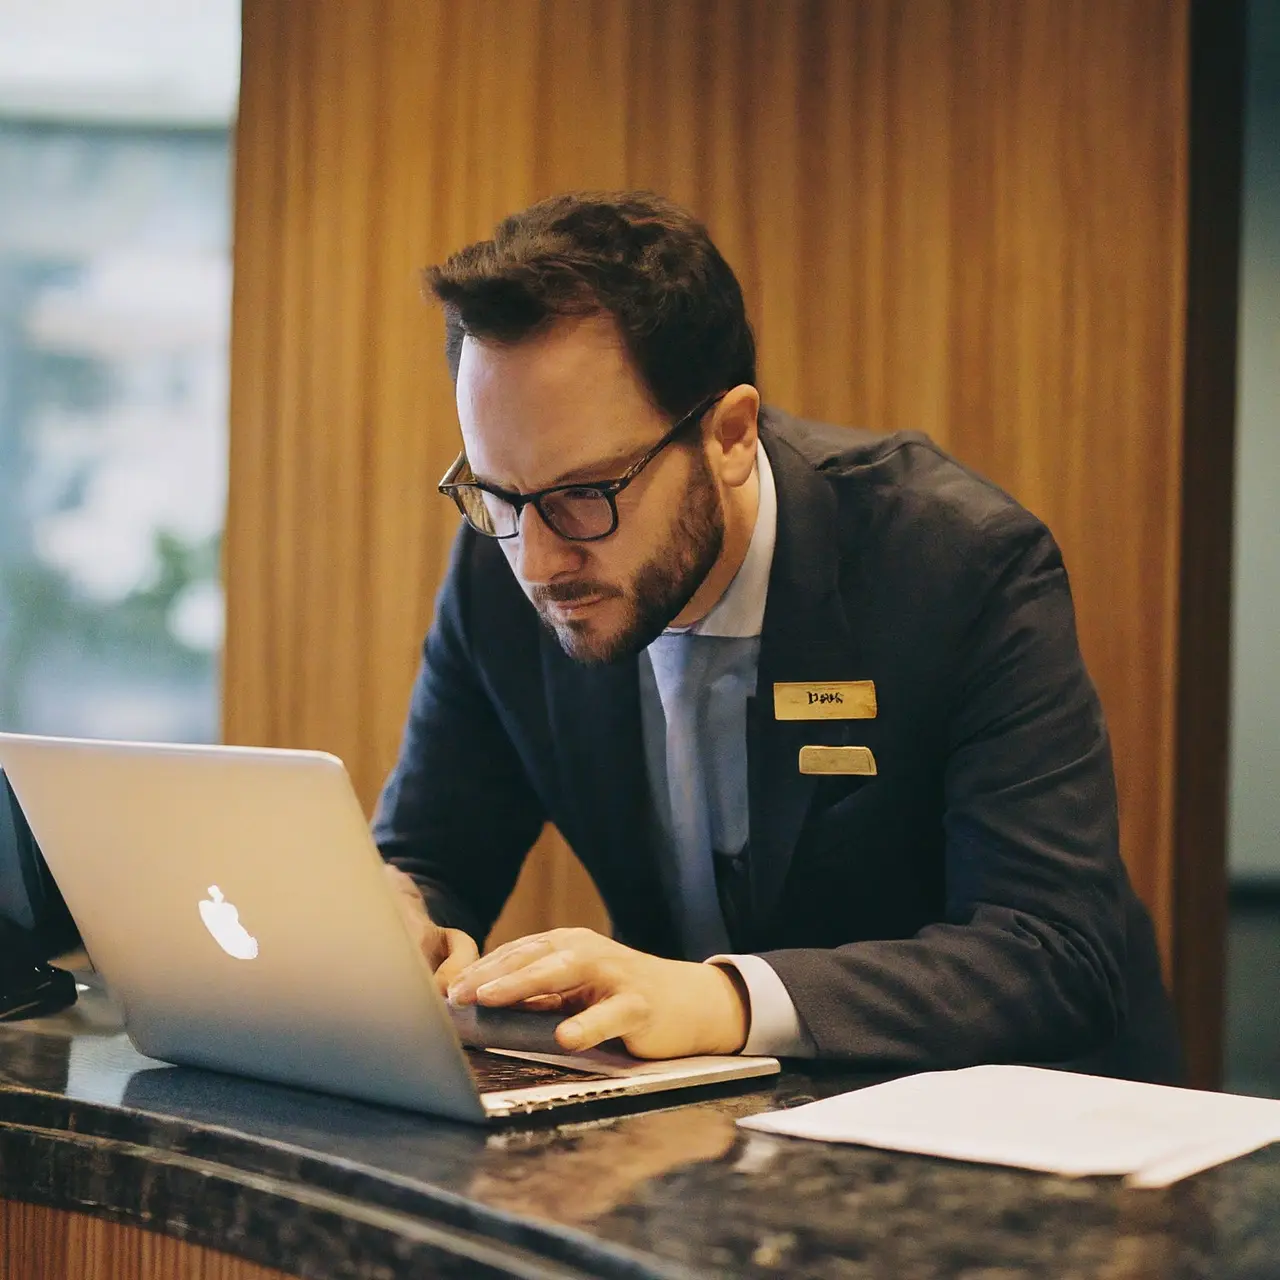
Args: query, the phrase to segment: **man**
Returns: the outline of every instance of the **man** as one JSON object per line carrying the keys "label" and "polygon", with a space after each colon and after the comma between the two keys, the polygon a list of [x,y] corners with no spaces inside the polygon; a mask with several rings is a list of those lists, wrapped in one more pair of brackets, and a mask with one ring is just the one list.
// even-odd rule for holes
{"label": "man", "polygon": [[[1115,787],[1103,715],[1078,651],[1067,576],[1050,533],[1006,495],[912,433],[886,437],[802,422],[759,404],[753,340],[737,280],[698,222],[662,198],[629,193],[557,197],[526,210],[427,274],[444,311],[464,451],[440,485],[465,515],[417,679],[399,761],[382,796],[374,832],[441,985],[455,1001],[564,1010],[558,1041],[577,1050],[616,1036],[641,1057],[744,1051],[841,1058],[875,1069],[929,1069],[992,1061],[1069,1061],[1149,1079],[1175,1077],[1178,1056],[1149,922],[1118,859]],[[553,820],[593,877],[611,914],[615,937],[557,929],[477,957],[543,821]]]}

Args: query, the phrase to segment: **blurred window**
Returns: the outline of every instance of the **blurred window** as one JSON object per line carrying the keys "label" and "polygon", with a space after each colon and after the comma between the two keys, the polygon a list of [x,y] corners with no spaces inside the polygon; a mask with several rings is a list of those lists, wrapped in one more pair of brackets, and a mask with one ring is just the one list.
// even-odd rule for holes
{"label": "blurred window", "polygon": [[0,729],[90,736],[212,741],[218,734],[217,668],[224,616],[218,562],[225,500],[230,279],[230,151],[238,62],[238,7],[235,3],[157,4],[150,0],[43,0],[39,6],[0,0]]}

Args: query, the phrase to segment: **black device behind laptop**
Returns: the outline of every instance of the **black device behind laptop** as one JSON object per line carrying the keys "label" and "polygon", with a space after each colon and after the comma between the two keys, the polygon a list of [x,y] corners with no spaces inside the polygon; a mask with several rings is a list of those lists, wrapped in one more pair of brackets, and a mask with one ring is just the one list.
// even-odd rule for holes
{"label": "black device behind laptop", "polygon": [[79,934],[4,773],[0,769],[0,1021],[9,1021],[52,1013],[73,1003],[77,995],[72,975],[45,962],[80,945]]}

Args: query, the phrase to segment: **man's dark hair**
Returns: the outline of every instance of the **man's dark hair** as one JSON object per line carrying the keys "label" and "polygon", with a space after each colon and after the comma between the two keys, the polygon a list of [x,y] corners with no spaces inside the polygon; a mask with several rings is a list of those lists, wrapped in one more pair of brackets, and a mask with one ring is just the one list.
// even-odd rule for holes
{"label": "man's dark hair", "polygon": [[755,346],[739,283],[703,226],[686,211],[667,199],[648,192],[580,192],[551,197],[503,220],[491,239],[472,244],[425,272],[426,284],[445,307],[446,357],[456,383],[463,337],[513,344],[564,318],[607,314],[615,320],[629,355],[658,407],[674,419],[708,396],[743,383],[756,385]]}

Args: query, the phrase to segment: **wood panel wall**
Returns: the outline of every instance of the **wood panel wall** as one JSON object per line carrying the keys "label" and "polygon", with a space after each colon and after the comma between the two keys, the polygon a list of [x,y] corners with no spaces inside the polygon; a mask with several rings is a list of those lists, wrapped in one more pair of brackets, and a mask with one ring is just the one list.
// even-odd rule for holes
{"label": "wood panel wall", "polygon": [[143,1230],[135,1226],[33,1204],[0,1199],[0,1277],[11,1280],[175,1280],[285,1280],[287,1274],[201,1246]]}
{"label": "wood panel wall", "polygon": [[[1083,643],[1114,732],[1126,859],[1172,959],[1177,650],[1188,185],[1188,0],[364,0],[245,0],[237,175],[225,731],[229,741],[317,746],[342,754],[369,804],[393,759],[410,682],[457,516],[433,488],[458,447],[438,314],[418,299],[417,269],[489,231],[503,214],[563,188],[653,186],[703,216],[742,280],[759,336],[765,397],[798,413],[883,429],[922,428],[1041,514],[1059,536],[1074,581]],[[506,931],[561,919],[599,919],[584,881],[553,842],[527,874]]]}

